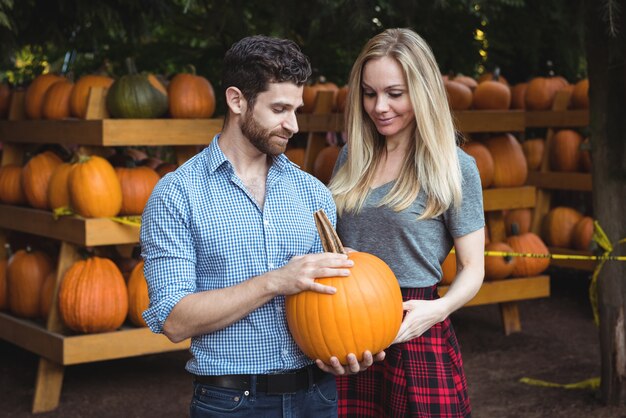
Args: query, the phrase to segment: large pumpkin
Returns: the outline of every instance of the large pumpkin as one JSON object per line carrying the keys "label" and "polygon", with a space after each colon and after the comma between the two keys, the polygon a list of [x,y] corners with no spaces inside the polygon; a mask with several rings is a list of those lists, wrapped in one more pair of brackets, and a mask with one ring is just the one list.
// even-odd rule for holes
{"label": "large pumpkin", "polygon": [[525,184],[528,173],[528,169],[523,150],[520,144],[514,136],[507,133],[507,134],[491,137],[484,142],[491,154],[494,162],[494,174],[492,186],[497,187],[517,187]]}
{"label": "large pumpkin", "polygon": [[47,91],[53,84],[66,79],[61,76],[49,73],[37,76],[26,89],[24,100],[25,110],[26,116],[30,119],[41,119],[42,115],[44,98]]}
{"label": "large pumpkin", "polygon": [[84,75],[75,84],[70,97],[70,107],[71,115],[80,118],[84,119],[86,115],[89,96],[91,89],[96,87],[105,88],[109,88],[114,81],[112,77],[97,75]]}
{"label": "large pumpkin", "polygon": [[137,119],[156,118],[164,115],[168,109],[168,103],[167,90],[155,76],[151,74],[138,74],[133,63],[129,62],[129,74],[122,76],[115,81],[109,88],[106,99],[106,106],[110,115],[115,118],[132,118]]}
{"label": "large pumpkin", "polygon": [[22,184],[22,167],[16,164],[8,164],[0,167],[0,203],[3,203],[13,205],[23,205],[27,203]]}
{"label": "large pumpkin", "polygon": [[[539,236],[531,232],[523,234],[510,236],[506,239],[506,243],[512,248],[514,252],[519,253],[541,254],[548,255],[549,250]],[[513,276],[520,277],[534,276],[540,274],[548,268],[550,263],[550,258],[532,257],[517,257],[513,271]]]}
{"label": "large pumpkin", "polygon": [[80,156],[78,161],[73,167],[68,177],[68,187],[71,205],[74,212],[86,218],[109,217],[115,216],[120,212],[122,205],[122,192],[120,183],[114,168],[106,159],[98,156]]}
{"label": "large pumpkin", "polygon": [[554,136],[549,151],[550,168],[554,171],[561,172],[575,172],[579,170],[581,157],[580,154],[580,148],[583,138],[578,132],[570,129],[564,129],[558,131]]}
{"label": "large pumpkin", "polygon": [[28,248],[16,251],[11,257],[8,262],[7,271],[7,289],[9,310],[16,316],[28,318],[35,318],[40,316],[40,297],[43,284],[47,275],[51,273],[54,267],[52,262],[46,254],[40,251]]}
{"label": "large pumpkin", "polygon": [[214,113],[216,104],[215,95],[213,87],[209,80],[204,77],[194,74],[181,73],[174,76],[170,82],[167,89],[168,93],[170,115],[175,118],[210,118]]}
{"label": "large pumpkin", "polygon": [[133,269],[128,280],[128,317],[131,323],[137,326],[143,327],[148,326],[142,316],[143,311],[147,310],[149,303],[149,299],[147,283],[143,272],[144,262],[140,261]]}
{"label": "large pumpkin", "polygon": [[113,262],[106,258],[92,257],[85,260],[79,260],[68,269],[62,280],[59,291],[59,311],[62,321],[72,330],[85,333],[94,333],[112,331],[120,327],[126,318],[128,311],[128,297],[126,284],[121,272]]}
{"label": "large pumpkin", "polygon": [[53,173],[58,166],[62,164],[62,160],[53,151],[45,151],[36,155],[27,162],[22,170],[22,182],[24,193],[29,204],[33,207],[39,209],[49,209],[48,198],[48,191],[49,183]]}
{"label": "large pumpkin", "polygon": [[[517,259],[511,256],[493,255],[485,255],[485,262],[484,266],[485,272],[485,280],[490,281],[502,280],[508,277],[513,273],[517,260]],[[485,246],[485,250],[488,251],[510,253],[514,251],[508,244],[501,242],[493,242]]]}
{"label": "large pumpkin", "polygon": [[[347,355],[352,352],[361,362],[363,353],[368,350],[375,354],[387,348],[394,340],[401,324],[403,312],[401,292],[397,280],[389,267],[380,259],[372,254],[361,252],[351,252],[347,256],[355,262],[348,277],[336,277],[315,279],[320,283],[337,288],[336,294],[330,295],[307,291],[286,298],[286,310],[288,325],[294,339],[303,352],[312,359],[320,359],[327,364],[332,356],[336,356],[343,365],[347,364]],[[335,232],[323,213],[317,212],[316,217],[325,251],[334,251],[339,252],[343,250]],[[330,243],[339,243],[335,247]]]}
{"label": "large pumpkin", "polygon": [[129,167],[116,167],[115,171],[118,177],[122,192],[122,204],[119,215],[141,215],[146,204],[155,186],[161,177],[152,168],[145,166],[131,166]]}

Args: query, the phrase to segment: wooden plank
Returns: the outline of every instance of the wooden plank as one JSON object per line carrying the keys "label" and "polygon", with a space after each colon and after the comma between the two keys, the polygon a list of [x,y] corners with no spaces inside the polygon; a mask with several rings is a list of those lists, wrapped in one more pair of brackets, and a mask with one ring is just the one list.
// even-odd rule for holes
{"label": "wooden plank", "polygon": [[532,171],[528,173],[527,184],[532,185],[538,188],[558,190],[585,191],[589,192],[592,191],[592,177],[590,173],[570,172],[546,172]]}
{"label": "wooden plank", "polygon": [[339,113],[328,113],[324,114],[297,114],[297,120],[299,128],[299,132],[339,132],[343,130],[344,124],[344,115]]}
{"label": "wooden plank", "polygon": [[51,411],[58,408],[64,375],[64,366],[41,357],[39,362],[32,408],[32,413],[39,413]]}
{"label": "wooden plank", "polygon": [[59,334],[47,331],[42,325],[30,320],[18,318],[0,311],[0,338],[29,351],[57,363],[61,364],[63,357],[63,337]]}
{"label": "wooden plank", "polygon": [[[544,275],[539,276],[507,279],[499,281],[491,281],[484,282],[476,296],[464,306],[474,306],[497,303],[509,302],[548,297],[550,294],[550,285],[549,276]],[[441,297],[449,290],[449,286],[439,286],[438,291]]]}
{"label": "wooden plank", "polygon": [[51,238],[85,246],[92,246],[137,243],[139,239],[139,228],[123,224],[104,218],[86,219],[74,216],[63,216],[55,220],[51,212],[36,209],[7,205],[0,205],[0,228],[4,228]]}
{"label": "wooden plank", "polygon": [[525,130],[525,119],[524,112],[516,110],[498,111],[479,111],[473,110],[471,111],[457,111],[453,113],[453,117],[456,127],[459,131],[468,133],[479,132],[512,132]]}
{"label": "wooden plank", "polygon": [[525,121],[526,127],[532,128],[547,127],[561,128],[572,127],[584,127],[589,125],[589,110],[552,110],[550,111],[527,111],[525,114]]}
{"label": "wooden plank", "polygon": [[521,322],[519,312],[519,305],[515,302],[506,302],[499,304],[501,315],[501,317],[505,335],[511,335],[512,333],[521,332]]}
{"label": "wooden plank", "polygon": [[534,207],[536,200],[536,191],[535,187],[529,186],[521,186],[523,187],[507,188],[496,188],[483,190],[483,202],[485,211],[493,211],[509,209],[526,208]]}
{"label": "wooden plank", "polygon": [[152,333],[149,329],[145,328],[126,328],[118,331],[96,334],[78,335],[64,338],[64,349],[63,364],[68,365],[123,358],[188,349],[190,345],[189,339],[177,344],[172,343],[163,335]]}

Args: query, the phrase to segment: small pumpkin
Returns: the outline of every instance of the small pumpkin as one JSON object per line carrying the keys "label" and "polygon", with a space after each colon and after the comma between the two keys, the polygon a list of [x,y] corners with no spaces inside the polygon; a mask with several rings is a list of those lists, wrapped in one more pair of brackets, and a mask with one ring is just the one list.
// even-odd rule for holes
{"label": "small pumpkin", "polygon": [[53,173],[59,165],[63,163],[60,157],[51,151],[45,151],[31,158],[25,165],[22,170],[22,184],[25,195],[28,202],[32,207],[39,209],[49,209],[48,194],[49,183]]}
{"label": "small pumpkin", "polygon": [[528,208],[509,209],[504,215],[505,232],[507,236],[513,235],[515,230],[517,230],[519,234],[523,233],[530,232],[532,216],[532,210]]}
{"label": "small pumpkin", "polygon": [[345,86],[340,87],[337,93],[336,100],[336,111],[340,113],[346,112],[345,111],[346,104],[347,100],[347,97],[349,92],[349,88],[347,85],[343,85]]}
{"label": "small pumpkin", "polygon": [[329,91],[333,92],[333,103],[336,103],[336,98],[338,93],[339,87],[334,83],[326,81],[324,77],[320,77],[316,83],[310,84],[305,85],[303,89],[303,106],[299,110],[300,112],[305,113],[312,113],[315,107],[316,100],[318,92],[323,91]]}
{"label": "small pumpkin", "polygon": [[529,171],[536,171],[540,169],[543,160],[543,156],[545,147],[545,143],[544,139],[540,138],[532,138],[524,141],[521,145],[527,162],[527,166]]}
{"label": "small pumpkin", "polygon": [[550,110],[557,92],[568,85],[567,81],[563,77],[536,77],[530,80],[526,89],[525,98],[525,105],[527,110]]}
{"label": "small pumpkin", "polygon": [[325,184],[329,182],[337,159],[340,151],[340,148],[337,146],[327,146],[320,151],[317,156],[314,162],[313,167],[312,174]]}
{"label": "small pumpkin", "polygon": [[526,90],[528,86],[528,82],[523,82],[514,85],[511,89],[511,104],[510,108],[516,110],[521,110],[525,109],[525,98]]}
{"label": "small pumpkin", "polygon": [[41,119],[43,114],[43,104],[45,95],[48,89],[54,84],[65,79],[64,77],[50,73],[42,74],[36,77],[27,88],[24,97],[25,115],[30,119]]}
{"label": "small pumpkin", "polygon": [[22,167],[16,164],[7,164],[0,167],[0,202],[3,203],[13,205],[24,205],[27,203],[26,196],[23,189],[22,182]]}
{"label": "small pumpkin", "polygon": [[[531,232],[507,237],[506,242],[516,253],[549,254],[549,250],[539,236]],[[549,266],[550,262],[550,258],[521,257],[517,257],[513,271],[513,276],[520,277],[536,276],[546,270]]]}
{"label": "small pumpkin", "polygon": [[471,107],[473,99],[473,94],[471,89],[467,85],[457,81],[451,80],[444,80],[444,86],[446,91],[448,103],[451,110],[458,110],[460,111],[469,109]]}
{"label": "small pumpkin", "polygon": [[143,272],[144,262],[140,261],[133,269],[129,277],[128,284],[128,317],[131,323],[140,327],[146,327],[147,325],[142,316],[143,311],[147,309],[149,305],[149,298],[147,282]]}
{"label": "small pumpkin", "polygon": [[290,148],[285,151],[285,154],[289,160],[300,167],[304,166],[305,148]]}
{"label": "small pumpkin", "polygon": [[[485,272],[485,280],[490,281],[502,280],[512,275],[517,261],[517,259],[511,256],[499,256],[485,255],[485,260],[484,264]],[[493,242],[485,246],[485,250],[488,251],[512,253],[513,249],[507,244],[503,242]]]}
{"label": "small pumpkin", "polygon": [[57,166],[52,173],[48,185],[48,190],[47,194],[48,202],[48,208],[53,210],[59,208],[70,207],[70,201],[68,183],[69,175],[73,167],[71,163],[64,162]]}
{"label": "small pumpkin", "polygon": [[122,325],[128,313],[128,294],[126,284],[120,271],[110,259],[98,257],[92,257],[75,262],[64,274],[59,291],[59,312],[62,320],[67,327],[77,332],[88,333],[106,332],[115,330]]}
{"label": "small pumpkin", "polygon": [[183,118],[187,119],[196,118],[210,118],[214,113],[216,104],[215,95],[213,87],[209,80],[202,76],[191,73],[181,73],[174,76],[170,82],[167,89],[168,93],[170,115],[174,118]]}
{"label": "small pumpkin", "polygon": [[99,75],[85,75],[78,79],[73,88],[70,97],[70,111],[72,116],[84,119],[86,115],[89,96],[91,89],[97,87],[108,89],[115,80],[111,77]]}
{"label": "small pumpkin", "polygon": [[120,182],[114,169],[110,163],[102,157],[81,155],[77,163],[73,165],[68,177],[68,188],[71,206],[74,212],[86,218],[109,217],[115,216],[120,212],[122,205],[122,192]]}
{"label": "small pumpkin", "polygon": [[138,74],[133,61],[127,61],[129,74],[122,76],[116,80],[109,88],[106,99],[106,106],[109,113],[113,118],[132,118],[136,119],[157,118],[164,115],[168,109],[168,102],[167,91],[161,82],[152,74]]}
{"label": "small pumpkin", "polygon": [[478,86],[478,82],[474,78],[461,74],[457,74],[452,80],[456,82],[459,82],[466,85],[473,92],[476,88]]}
{"label": "small pumpkin", "polygon": [[29,246],[25,249],[21,249],[15,252],[8,261],[7,270],[7,285],[8,303],[9,309],[15,316],[27,318],[36,318],[40,316],[40,302],[42,287],[47,275],[53,271],[54,266],[50,258],[44,253],[38,250],[32,250]]}
{"label": "small pumpkin", "polygon": [[588,93],[589,89],[589,82],[588,77],[579,81],[574,85],[571,98],[571,107],[574,109],[589,109],[589,97]]}
{"label": "small pumpkin", "polygon": [[499,69],[495,69],[494,73],[485,78],[482,82],[479,78],[479,83],[474,91],[473,108],[479,110],[507,110],[510,108],[511,100],[511,90],[507,83],[500,81]]}
{"label": "small pumpkin", "polygon": [[67,118],[70,116],[70,97],[74,87],[74,84],[68,80],[62,80],[56,83],[55,83],[46,91],[42,106],[42,116],[44,119],[55,120],[59,120]]}
{"label": "small pumpkin", "polygon": [[572,232],[572,247],[575,249],[589,251],[593,240],[594,228],[594,221],[592,217],[587,216],[583,216],[575,225]]}
{"label": "small pumpkin", "polygon": [[[329,295],[308,291],[285,297],[287,322],[293,338],[304,353],[311,359],[320,359],[327,363],[335,355],[343,365],[347,364],[347,355],[352,352],[360,362],[366,349],[376,354],[388,347],[397,335],[403,317],[402,295],[395,275],[384,261],[371,254],[362,252],[349,252],[348,257],[355,262],[348,277],[336,277],[315,279],[320,283],[333,286],[338,290],[335,294]],[[319,211],[315,215],[325,251],[343,252],[343,248],[335,232],[323,212]]]}
{"label": "small pumpkin", "polygon": [[464,143],[463,149],[466,153],[473,157],[476,163],[479,173],[481,181],[481,185],[483,189],[488,188],[493,183],[494,173],[494,161],[490,152],[486,146],[479,142],[475,141]]}
{"label": "small pumpkin", "polygon": [[575,172],[579,170],[581,156],[580,155],[580,147],[583,141],[582,136],[576,131],[569,129],[561,129],[553,137],[552,143],[549,152],[550,167],[553,171],[564,172]]}
{"label": "small pumpkin", "polygon": [[126,167],[116,167],[115,171],[118,178],[122,193],[122,203],[119,215],[141,215],[151,193],[160,178],[156,171],[146,166],[136,166],[132,164]]}
{"label": "small pumpkin", "polygon": [[494,174],[492,186],[497,187],[516,187],[524,185],[526,181],[528,173],[528,169],[526,159],[521,145],[513,135],[507,134],[492,137],[487,139],[484,143],[491,154],[494,162]]}
{"label": "small pumpkin", "polygon": [[559,206],[551,209],[544,217],[542,224],[542,237],[548,245],[555,247],[571,248],[573,235],[575,225],[582,219],[583,215],[575,209],[563,206]]}

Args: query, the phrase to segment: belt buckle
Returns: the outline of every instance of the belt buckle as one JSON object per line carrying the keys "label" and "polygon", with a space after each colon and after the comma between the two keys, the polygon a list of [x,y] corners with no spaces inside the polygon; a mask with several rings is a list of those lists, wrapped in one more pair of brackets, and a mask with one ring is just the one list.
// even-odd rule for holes
{"label": "belt buckle", "polygon": [[275,374],[274,375],[270,374],[266,375],[266,393],[269,395],[273,395],[292,394],[297,392],[300,388],[297,387],[297,372],[291,372],[293,373]]}

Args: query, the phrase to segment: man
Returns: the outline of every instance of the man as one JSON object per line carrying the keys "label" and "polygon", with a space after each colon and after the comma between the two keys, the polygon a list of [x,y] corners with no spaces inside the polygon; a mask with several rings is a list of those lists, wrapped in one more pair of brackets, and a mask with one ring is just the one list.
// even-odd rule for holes
{"label": "man", "polygon": [[345,370],[334,358],[330,365],[316,365],[299,350],[289,333],[284,311],[284,296],[308,290],[332,295],[336,289],[314,282],[317,277],[347,276],[352,263],[344,254],[323,253],[312,212],[322,208],[335,223],[336,209],[330,194],[321,182],[299,169],[283,155],[290,137],[298,131],[296,111],[302,104],[303,86],[311,72],[308,60],[294,42],[261,36],[242,38],[225,55],[222,84],[225,91],[227,113],[223,130],[208,147],[158,183],[143,213],[141,241],[151,305],[143,314],[150,328],[176,342],[192,337],[191,358],[185,368],[195,376],[191,416],[299,416],[322,417],[336,415],[336,388],[333,374],[353,373],[372,365],[372,355],[368,352],[360,365],[353,356]]}

